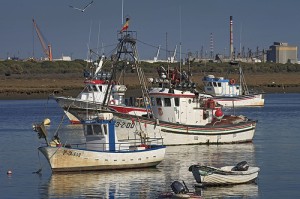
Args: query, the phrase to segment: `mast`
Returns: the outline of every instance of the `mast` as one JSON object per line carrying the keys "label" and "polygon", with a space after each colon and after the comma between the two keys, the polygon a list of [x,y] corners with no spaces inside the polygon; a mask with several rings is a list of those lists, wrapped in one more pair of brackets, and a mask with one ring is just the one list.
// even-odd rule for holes
{"label": "mast", "polygon": [[[126,61],[125,62],[126,65],[131,67],[132,70],[136,70],[138,76],[144,102],[145,102],[145,106],[150,106],[150,110],[152,110],[151,107],[150,99],[148,95],[148,88],[146,83],[146,79],[142,69],[139,64],[139,60],[138,53],[136,46],[137,35],[136,31],[129,31],[125,30],[127,31],[120,31],[118,34],[118,38],[119,42],[117,46],[115,54],[112,57],[112,69],[111,74],[112,72],[111,78],[108,85],[108,91],[111,92],[112,88],[112,82],[116,80],[116,75],[118,62],[122,61]],[[103,101],[104,106],[108,106],[108,97],[110,93],[107,92],[106,93],[104,99],[104,103]],[[150,117],[151,112],[147,112],[148,116]],[[122,69],[125,70],[125,68]],[[125,72],[124,70],[123,73]]]}

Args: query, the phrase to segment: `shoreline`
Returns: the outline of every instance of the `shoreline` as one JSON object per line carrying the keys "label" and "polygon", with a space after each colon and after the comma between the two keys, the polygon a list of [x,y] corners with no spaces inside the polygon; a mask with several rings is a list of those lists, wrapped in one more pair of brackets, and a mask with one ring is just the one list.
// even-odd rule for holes
{"label": "shoreline", "polygon": [[[75,97],[84,89],[84,78],[78,74],[59,74],[53,75],[44,75],[36,76],[24,75],[5,77],[0,77],[0,100],[19,100],[42,99],[48,99],[52,93],[61,96],[70,96]],[[254,89],[252,90],[262,91],[267,94],[276,93],[300,93],[300,73],[272,73],[268,74],[253,74],[247,77],[246,80],[249,90]],[[121,84],[124,81],[128,88],[127,92],[129,96],[140,96],[139,87],[139,83],[135,73],[128,73],[124,80],[120,80]],[[201,93],[202,84],[201,80],[204,75],[198,75],[197,77],[193,76],[192,80],[198,84],[200,88],[199,90]],[[156,76],[156,74],[145,74],[146,77]],[[129,86],[126,82],[130,82]],[[221,76],[220,74],[215,76]]]}

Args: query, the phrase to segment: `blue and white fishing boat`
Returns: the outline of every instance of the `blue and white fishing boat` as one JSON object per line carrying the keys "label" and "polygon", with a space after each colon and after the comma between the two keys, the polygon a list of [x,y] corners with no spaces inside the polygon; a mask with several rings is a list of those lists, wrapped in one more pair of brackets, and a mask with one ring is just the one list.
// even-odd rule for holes
{"label": "blue and white fishing boat", "polygon": [[216,77],[213,75],[208,75],[203,78],[202,81],[204,85],[204,89],[205,93],[211,95],[215,101],[224,107],[243,107],[260,106],[264,106],[264,97],[263,93],[250,93],[246,84],[242,70],[240,65],[239,70],[240,76],[239,83],[238,85],[235,79],[229,79],[222,77]]}
{"label": "blue and white fishing boat", "polygon": [[112,113],[101,113],[98,117],[91,120],[83,121],[84,129],[84,135],[87,142],[81,143],[66,143],[63,146],[56,135],[49,143],[47,140],[46,128],[41,124],[34,126],[34,130],[37,131],[40,138],[45,138],[46,144],[38,148],[47,159],[53,172],[68,171],[83,171],[100,170],[123,169],[128,169],[150,167],[154,167],[160,163],[164,159],[166,147],[162,145],[164,140],[156,138],[149,138],[144,132],[136,131],[136,139],[118,140],[115,128],[115,122]]}

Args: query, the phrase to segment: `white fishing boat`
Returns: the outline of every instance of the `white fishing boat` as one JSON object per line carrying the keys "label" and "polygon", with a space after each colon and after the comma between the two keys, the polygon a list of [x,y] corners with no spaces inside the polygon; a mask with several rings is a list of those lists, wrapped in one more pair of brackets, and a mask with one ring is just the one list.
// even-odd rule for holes
{"label": "white fishing boat", "polygon": [[252,167],[248,165],[246,161],[243,161],[234,166],[226,166],[219,168],[213,167],[211,166],[193,165],[189,167],[189,171],[193,174],[195,181],[201,185],[198,186],[214,186],[227,185],[240,184],[247,183],[255,181],[255,179],[257,179],[260,168],[258,167]]}
{"label": "white fishing boat", "polygon": [[[135,106],[135,102],[133,101],[129,104],[125,105],[125,92],[127,91],[127,87],[119,83],[119,81],[111,81],[112,75],[110,72],[106,72],[102,71],[102,68],[104,56],[102,56],[99,62],[95,64],[97,67],[94,73],[86,71],[84,75],[86,78],[84,82],[85,87],[78,95],[77,97],[70,97],[53,95],[49,96],[54,99],[64,111],[66,115],[72,124],[79,124],[80,122],[78,118],[74,115],[69,112],[69,108],[79,108],[87,110],[95,110],[100,111],[104,109],[108,109],[114,112],[119,112],[134,115],[140,115],[147,114],[147,109],[141,106]],[[107,102],[104,104],[103,102]]]}
{"label": "white fishing boat", "polygon": [[82,143],[68,143],[62,144],[56,134],[50,143],[47,141],[46,130],[43,124],[35,125],[33,130],[37,131],[40,138],[45,138],[46,144],[37,149],[45,156],[49,163],[53,172],[66,171],[82,171],[101,170],[122,169],[126,169],[150,167],[154,167],[160,163],[164,159],[166,146],[163,146],[163,139],[152,138],[148,137],[144,132],[139,131],[135,131],[136,139],[119,140],[115,128],[115,122],[111,113],[104,113],[91,120],[87,120],[83,122],[86,142]]}
{"label": "white fishing boat", "polygon": [[204,89],[205,93],[211,95],[215,101],[225,107],[247,107],[260,106],[264,106],[264,93],[250,92],[249,91],[245,81],[241,66],[239,64],[239,85],[235,79],[229,79],[222,77],[216,77],[213,75],[208,75],[203,78],[202,81],[204,85]]}

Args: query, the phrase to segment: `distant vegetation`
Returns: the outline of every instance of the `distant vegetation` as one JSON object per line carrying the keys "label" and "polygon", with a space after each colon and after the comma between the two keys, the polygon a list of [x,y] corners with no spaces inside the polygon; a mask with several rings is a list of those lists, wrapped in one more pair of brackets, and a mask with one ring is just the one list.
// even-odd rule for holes
{"label": "distant vegetation", "polygon": [[[58,61],[52,62],[46,61],[42,62],[28,61],[16,61],[9,60],[5,61],[0,61],[0,75],[10,76],[11,75],[17,74],[21,75],[22,74],[26,75],[31,74],[62,74],[73,73],[82,74],[84,70],[89,69],[89,64],[83,60],[67,61]],[[243,71],[248,74],[263,73],[291,73],[300,72],[300,64],[293,64],[263,63],[240,63],[243,67]],[[193,63],[182,65],[182,69],[188,72],[188,68],[190,65],[191,72],[195,74],[200,73],[237,73],[238,69],[238,66],[231,66],[227,63],[212,63],[209,62],[205,63]],[[142,62],[141,66],[144,70],[145,73],[156,73],[156,68],[163,65],[165,69],[169,68],[167,63],[150,63]],[[179,67],[179,63],[173,63],[168,65],[171,67]],[[103,68],[109,70],[111,66],[109,63],[106,63]],[[132,70],[129,67],[128,70]]]}

